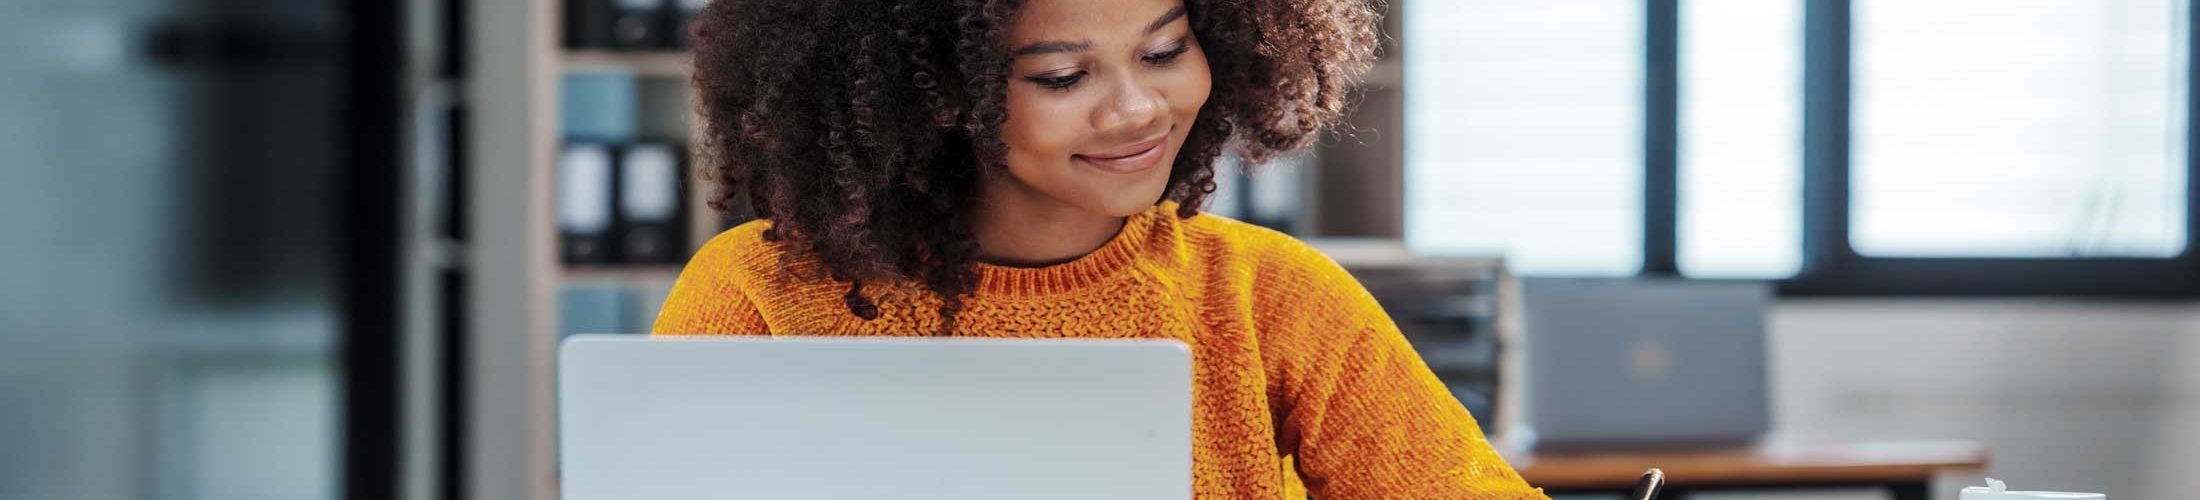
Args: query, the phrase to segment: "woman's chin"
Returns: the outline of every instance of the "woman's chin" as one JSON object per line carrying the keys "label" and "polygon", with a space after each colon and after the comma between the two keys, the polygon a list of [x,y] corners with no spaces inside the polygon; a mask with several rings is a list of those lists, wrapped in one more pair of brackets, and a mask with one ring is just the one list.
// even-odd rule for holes
{"label": "woman's chin", "polygon": [[1160,202],[1163,193],[1159,190],[1154,190],[1149,194],[1143,194],[1132,196],[1113,197],[1105,200],[1099,200],[1094,211],[1102,213],[1111,217],[1127,217],[1147,211]]}

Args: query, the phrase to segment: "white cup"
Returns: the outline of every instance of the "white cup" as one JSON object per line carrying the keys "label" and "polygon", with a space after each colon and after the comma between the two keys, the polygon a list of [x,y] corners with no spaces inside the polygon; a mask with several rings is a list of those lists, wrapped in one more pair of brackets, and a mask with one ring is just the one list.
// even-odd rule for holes
{"label": "white cup", "polygon": [[2009,491],[2003,482],[1990,478],[1986,481],[1991,485],[1986,487],[1968,487],[1961,491],[1960,500],[2106,500],[2106,494],[2094,493],[2032,491]]}

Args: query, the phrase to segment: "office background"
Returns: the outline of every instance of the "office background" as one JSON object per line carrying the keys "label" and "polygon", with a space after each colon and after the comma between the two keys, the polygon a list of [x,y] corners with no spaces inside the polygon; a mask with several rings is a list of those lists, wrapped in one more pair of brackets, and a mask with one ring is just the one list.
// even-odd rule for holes
{"label": "office background", "polygon": [[[2194,252],[2194,9],[2190,0],[1392,0],[1386,59],[1367,77],[1353,132],[1228,184],[1215,209],[1313,239],[1390,238],[1427,255],[1499,256],[1513,275],[1775,280],[1782,297],[1767,315],[1773,436],[1796,440],[1976,440],[1993,448],[1988,474],[2046,488],[2105,492],[2116,498],[2181,498],[2200,451],[2200,253]],[[701,207],[705,187],[688,176],[570,182],[592,164],[569,153],[598,147],[600,164],[692,165],[624,161],[630,151],[685,148],[689,123],[675,0],[622,31],[630,3],[464,0],[232,2],[14,0],[0,27],[0,93],[10,110],[0,127],[0,433],[0,498],[551,498],[555,486],[549,363],[556,338],[571,331],[643,329],[685,252],[662,257],[625,247],[628,228],[659,227],[673,248],[688,248],[730,222]],[[602,253],[574,255],[572,237],[594,234]],[[1805,498],[1875,498],[1873,492],[1787,492]]]}

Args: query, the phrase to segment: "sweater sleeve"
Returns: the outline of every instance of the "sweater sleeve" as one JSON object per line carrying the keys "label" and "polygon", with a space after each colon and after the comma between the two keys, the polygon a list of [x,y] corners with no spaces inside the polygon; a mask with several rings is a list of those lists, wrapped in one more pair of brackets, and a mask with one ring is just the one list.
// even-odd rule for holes
{"label": "sweater sleeve", "polygon": [[767,335],[767,325],[739,274],[743,270],[740,247],[745,243],[754,243],[756,229],[752,223],[728,231],[710,240],[686,265],[670,291],[652,328],[652,334],[661,336],[702,335]]}
{"label": "sweater sleeve", "polygon": [[1301,244],[1285,252],[1300,275],[1279,280],[1295,305],[1279,307],[1307,312],[1298,320],[1284,322],[1283,330],[1264,333],[1267,354],[1279,357],[1271,389],[1279,405],[1279,439],[1286,453],[1294,453],[1297,468],[1310,493],[1320,499],[1445,498],[1506,499],[1547,499],[1541,491],[1528,485],[1492,448],[1471,416],[1429,369],[1373,297],[1336,263]]}

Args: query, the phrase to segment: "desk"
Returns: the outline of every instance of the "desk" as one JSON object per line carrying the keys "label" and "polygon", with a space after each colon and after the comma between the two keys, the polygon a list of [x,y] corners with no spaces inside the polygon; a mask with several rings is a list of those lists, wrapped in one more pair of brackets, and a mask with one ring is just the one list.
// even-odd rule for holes
{"label": "desk", "polygon": [[1626,493],[1632,490],[1644,469],[1660,468],[1667,474],[1669,487],[1663,498],[1682,498],[1688,491],[1836,487],[1881,487],[1890,492],[1895,500],[1929,500],[1933,478],[1942,471],[1975,471],[1983,468],[1989,459],[1986,445],[1972,442],[1863,442],[1814,444],[1772,443],[1743,448],[1722,449],[1538,452],[1514,463],[1527,482],[1555,494],[1580,493]]}

